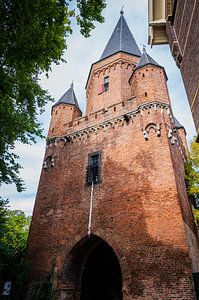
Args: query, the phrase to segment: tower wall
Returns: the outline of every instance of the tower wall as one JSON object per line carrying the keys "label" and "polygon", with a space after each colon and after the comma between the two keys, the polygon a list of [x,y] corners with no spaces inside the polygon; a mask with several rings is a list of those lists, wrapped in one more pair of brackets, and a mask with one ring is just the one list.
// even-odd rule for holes
{"label": "tower wall", "polygon": [[[43,166],[28,241],[27,259],[31,265],[27,299],[30,300],[35,283],[50,275],[58,300],[83,300],[86,293],[81,296],[82,286],[85,282],[89,285],[84,272],[87,268],[89,259],[97,246],[94,241],[103,241],[116,256],[122,279],[122,296],[116,298],[122,300],[166,299],[195,300],[192,278],[192,272],[198,272],[198,251],[196,234],[184,182],[184,161],[186,157],[185,141],[181,131],[177,130],[171,107],[163,68],[148,64],[152,59],[144,53],[147,63],[144,67],[134,70],[139,58],[122,52],[115,52],[111,55],[92,65],[87,84],[87,102],[86,115],[82,117],[68,105],[54,106]],[[128,46],[129,29],[124,30],[123,12],[119,24],[110,40],[108,50],[121,49],[121,36],[126,33],[125,40]],[[89,185],[90,156],[100,152],[100,159],[94,169],[100,171],[97,183]],[[101,299],[115,299],[110,293],[118,290],[109,285],[107,291],[109,297],[105,297],[101,288]],[[106,92],[102,87],[106,76],[109,76],[109,87]],[[85,299],[95,299],[87,295]]]}
{"label": "tower wall", "polygon": [[52,108],[51,120],[48,134],[48,138],[50,138],[56,136],[60,136],[64,134],[65,132],[65,124],[72,122],[76,119],[81,116],[81,112],[74,106],[69,104],[61,103]]}
{"label": "tower wall", "polygon": [[[114,105],[129,98],[130,98],[131,94],[128,81],[137,62],[139,58],[135,56],[120,52],[94,64],[91,69],[89,76],[86,90],[87,96],[87,101],[86,114],[94,113],[102,109],[106,109],[110,106]],[[100,93],[99,94],[100,88],[103,84],[103,80],[105,76],[109,76],[109,91]]]}
{"label": "tower wall", "polygon": [[166,81],[165,73],[163,69],[152,65],[147,65],[143,67],[136,70],[135,71],[132,76],[130,80],[131,90],[131,95],[136,97],[139,98],[139,104],[141,104],[150,101],[147,99],[151,99],[152,101],[156,100],[161,99],[161,101],[166,103],[170,103]]}
{"label": "tower wall", "polygon": [[[32,265],[32,272],[31,277],[33,281],[44,277],[54,270],[54,286],[58,291],[59,299],[78,299],[78,289],[74,282],[70,280],[70,273],[65,277],[64,272],[71,250],[81,238],[87,237],[90,194],[92,188],[86,185],[86,171],[88,163],[88,154],[101,150],[101,183],[94,186],[92,221],[92,233],[103,239],[112,247],[118,258],[121,266],[123,279],[123,299],[148,299],[153,295],[154,299],[186,299],[195,299],[191,276],[191,266],[184,224],[179,203],[182,199],[179,193],[179,188],[185,191],[182,173],[178,174],[180,182],[176,182],[171,149],[176,157],[181,155],[180,149],[168,139],[169,126],[172,127],[171,117],[164,104],[157,108],[150,103],[143,111],[139,109],[135,112],[132,103],[109,115],[109,120],[113,120],[105,127],[99,125],[107,124],[103,115],[98,121],[98,129],[89,131],[88,123],[76,124],[70,133],[71,141],[60,140],[47,147],[45,158],[53,157],[55,164],[42,171],[29,238],[28,258]],[[158,133],[157,128],[149,126],[156,123],[161,124],[161,134]],[[131,111],[134,112],[129,120],[125,120],[124,116]],[[183,161],[181,157],[177,162],[182,170]],[[144,129],[148,130],[148,139],[144,138]],[[72,262],[68,261],[69,269],[72,273]],[[189,206],[185,194],[183,200]]]}

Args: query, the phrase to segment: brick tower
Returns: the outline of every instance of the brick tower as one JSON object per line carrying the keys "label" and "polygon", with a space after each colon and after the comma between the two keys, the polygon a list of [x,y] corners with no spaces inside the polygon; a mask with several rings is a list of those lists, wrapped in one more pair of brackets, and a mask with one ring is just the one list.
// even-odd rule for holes
{"label": "brick tower", "polygon": [[184,180],[184,161],[186,157],[186,150],[185,130],[173,116],[166,82],[167,78],[164,68],[152,59],[145,51],[141,54],[121,11],[120,19],[100,59],[91,66],[86,87],[87,106],[85,115],[81,116],[81,112],[72,86],[60,100],[53,106],[46,150],[33,216],[28,243],[27,259],[31,265],[27,299],[31,299],[37,282],[51,275],[53,287],[59,300],[119,300],[148,299],[195,299],[194,287],[191,274],[197,275],[199,270],[198,253],[198,244],[190,206],[187,198]]}

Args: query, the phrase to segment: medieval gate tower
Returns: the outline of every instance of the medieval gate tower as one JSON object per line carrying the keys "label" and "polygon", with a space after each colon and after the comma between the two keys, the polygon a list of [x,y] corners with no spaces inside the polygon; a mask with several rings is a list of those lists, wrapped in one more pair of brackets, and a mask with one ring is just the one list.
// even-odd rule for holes
{"label": "medieval gate tower", "polygon": [[53,286],[59,300],[114,300],[153,299],[195,299],[194,287],[191,274],[197,275],[199,269],[197,240],[190,206],[187,198],[184,180],[184,161],[186,157],[186,149],[185,130],[173,116],[166,82],[167,78],[164,68],[150,57],[144,49],[141,54],[121,11],[120,18],[108,43],[99,61],[92,64],[86,86],[86,113],[82,116],[72,85],[69,89],[53,107],[45,155],[29,237],[27,259],[31,265],[28,298],[30,299],[36,282],[51,274]]}

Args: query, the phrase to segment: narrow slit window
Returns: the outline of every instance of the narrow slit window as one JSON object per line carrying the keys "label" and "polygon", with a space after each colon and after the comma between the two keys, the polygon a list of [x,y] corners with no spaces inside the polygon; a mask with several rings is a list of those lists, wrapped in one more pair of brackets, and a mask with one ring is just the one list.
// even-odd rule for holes
{"label": "narrow slit window", "polygon": [[105,76],[107,77],[104,77],[104,92],[108,91],[109,89],[109,76]]}
{"label": "narrow slit window", "polygon": [[100,173],[101,165],[100,167],[101,161],[101,157],[100,152],[96,152],[96,153],[89,154],[88,159],[88,164],[87,168],[86,181],[88,185],[95,184],[99,183],[100,181]]}

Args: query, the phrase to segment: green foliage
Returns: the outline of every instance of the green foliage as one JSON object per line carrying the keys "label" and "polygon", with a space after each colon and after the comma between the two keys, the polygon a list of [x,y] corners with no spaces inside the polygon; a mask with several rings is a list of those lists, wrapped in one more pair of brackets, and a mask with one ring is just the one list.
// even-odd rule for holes
{"label": "green foliage", "polygon": [[191,143],[190,146],[190,155],[188,160],[185,164],[185,178],[187,186],[187,192],[190,197],[194,197],[195,199],[199,199],[199,144],[195,142],[195,138],[194,138]]}
{"label": "green foliage", "polygon": [[2,238],[3,238],[5,230],[6,230],[6,221],[8,209],[8,200],[4,200],[1,196],[0,199],[0,242]]}
{"label": "green foliage", "polygon": [[13,151],[16,141],[24,143],[30,143],[35,142],[35,137],[42,137],[42,128],[37,117],[39,113],[43,112],[45,105],[51,98],[39,83],[39,75],[43,72],[48,73],[52,63],[59,64],[62,59],[63,53],[67,46],[66,39],[68,35],[72,33],[71,22],[71,18],[76,18],[77,22],[80,26],[81,33],[86,37],[90,36],[90,32],[94,27],[93,21],[104,22],[101,12],[105,6],[105,0],[41,0],[32,1],[26,0],[1,0],[0,6],[0,100],[0,183],[15,183],[17,190],[20,191],[24,190],[23,182],[19,176],[20,166],[17,161],[18,157]]}
{"label": "green foliage", "polygon": [[1,198],[0,201],[0,221],[1,229],[0,236],[1,240],[0,247],[0,278],[2,281],[11,280],[13,283],[13,299],[20,299],[20,295],[22,288],[23,283],[26,277],[28,270],[27,266],[23,259],[23,257],[26,246],[28,234],[31,217],[26,217],[22,211],[11,211],[7,209],[8,201]]}
{"label": "green foliage", "polygon": [[3,236],[1,240],[2,244],[9,249],[10,253],[11,253],[16,257],[21,257],[23,254],[26,247],[27,240],[28,236],[28,234],[31,218],[30,216],[26,216],[25,213],[19,210],[14,210],[16,211],[7,211],[5,223],[5,228]]}
{"label": "green foliage", "polygon": [[197,209],[193,209],[194,220],[197,226],[199,226],[199,210]]}

